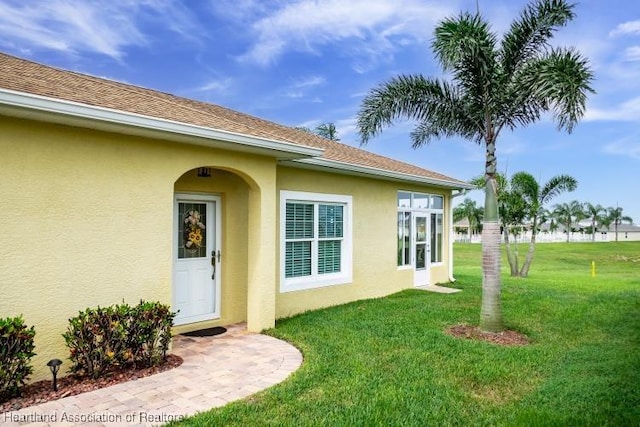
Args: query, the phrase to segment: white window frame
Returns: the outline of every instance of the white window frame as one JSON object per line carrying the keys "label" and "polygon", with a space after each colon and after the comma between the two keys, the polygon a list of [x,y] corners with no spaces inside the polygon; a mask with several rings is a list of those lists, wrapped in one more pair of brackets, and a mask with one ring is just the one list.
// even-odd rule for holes
{"label": "white window frame", "polygon": [[[429,228],[431,229],[431,214],[442,214],[443,225],[442,236],[441,235],[442,242],[444,245],[445,223],[444,208],[446,201],[445,195],[436,193],[425,193],[401,189],[397,191],[396,200],[396,213],[405,212],[410,212],[410,217],[409,221],[412,225],[415,212],[426,213],[429,224]],[[415,207],[414,204],[415,195],[425,196],[428,201],[427,207]],[[409,206],[398,206],[398,199],[397,195],[400,193],[404,193],[409,195]],[[430,256],[428,260],[430,266],[439,266],[444,265],[444,247],[443,245],[440,255],[441,260],[436,262],[431,262]],[[398,265],[396,264],[398,270],[412,269],[416,265],[412,255],[410,264]],[[438,197],[442,199],[443,208],[432,208],[432,201],[433,197]],[[410,237],[410,246],[412,247],[414,230],[411,228],[409,233]],[[429,235],[429,244],[431,244],[431,238]],[[432,252],[436,248],[430,248]],[[419,200],[425,200],[423,198]]]}
{"label": "white window frame", "polygon": [[[351,283],[352,279],[352,196],[342,195],[280,190],[280,292],[282,293],[316,288]],[[286,250],[286,206],[288,202],[314,203],[314,212],[317,212],[319,204],[339,204],[344,206],[344,217],[341,256],[341,271],[336,273],[318,274],[317,269],[318,250],[317,245],[312,243],[312,275],[304,276],[285,278]],[[314,240],[318,242],[317,229],[317,214],[314,214]]]}
{"label": "white window frame", "polygon": [[[445,221],[444,212],[436,210],[431,210],[429,213],[430,230],[432,234],[436,232],[436,243],[435,247],[430,247],[431,254],[440,254],[440,261],[431,261],[431,256],[429,261],[432,266],[436,266],[443,265],[444,261],[444,238],[445,232],[444,227]],[[432,215],[436,215],[436,228],[437,226],[437,215],[441,215],[442,223],[442,231],[440,235],[440,247],[441,249],[438,253],[437,248],[438,236],[436,231],[433,230]],[[431,243],[431,234],[429,240],[430,245],[433,246]]]}
{"label": "white window frame", "polygon": [[[413,228],[411,225],[413,218],[414,214],[410,208],[406,208],[398,208],[397,214],[401,214],[409,213],[409,216],[406,222],[408,223],[408,233],[409,239],[408,243],[409,249],[409,253],[408,260],[406,260],[405,264],[397,265],[398,270],[410,269],[414,269],[414,265],[412,253],[412,245],[414,237],[412,234]],[[396,217],[396,225],[398,221],[398,215]]]}

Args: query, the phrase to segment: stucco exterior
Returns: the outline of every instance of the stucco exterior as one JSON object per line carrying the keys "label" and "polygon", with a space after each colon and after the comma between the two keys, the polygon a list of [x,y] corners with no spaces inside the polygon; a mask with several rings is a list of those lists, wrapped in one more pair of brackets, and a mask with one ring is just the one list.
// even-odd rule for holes
{"label": "stucco exterior", "polygon": [[[451,177],[288,127],[213,105],[147,89],[49,67],[0,53],[0,231],[0,317],[21,316],[36,329],[33,381],[50,376],[45,362],[55,357],[67,361],[68,351],[62,337],[70,318],[87,308],[148,300],[181,307],[175,334],[245,321],[250,332],[274,327],[276,319],[309,310],[366,298],[383,296],[422,283],[443,283],[451,279],[450,213],[451,193],[470,186]],[[428,236],[427,214],[435,222],[442,214],[442,231],[442,260],[421,271],[415,261],[398,267],[400,229],[407,249],[407,222],[399,227],[398,192],[413,192],[443,205],[437,212],[417,212],[423,236]],[[312,224],[319,231],[303,244],[283,235],[284,213],[294,205],[315,212],[312,219],[294,219],[296,226]],[[320,208],[346,216],[325,217],[325,227],[344,227],[339,236],[320,236]],[[306,252],[302,274],[285,273],[295,262],[294,247]],[[415,240],[413,259],[427,260],[428,242]],[[321,262],[332,263],[332,270],[319,271],[320,246],[328,251]],[[187,247],[191,234],[205,236],[196,246],[198,253]],[[192,213],[205,220],[195,233],[190,221]],[[290,201],[293,195],[309,202]]]}
{"label": "stucco exterior", "polygon": [[[0,301],[1,316],[23,315],[27,323],[36,326],[36,378],[47,374],[43,367],[50,358],[65,359],[68,354],[61,335],[67,328],[69,318],[88,307],[103,306],[124,302],[134,304],[143,299],[171,304],[173,196],[176,191],[218,194],[222,196],[223,246],[221,269],[222,312],[219,320],[177,328],[176,332],[249,320],[254,331],[273,326],[275,307],[275,253],[259,249],[275,245],[275,159],[175,144],[89,130],[0,117],[0,150],[3,154],[3,165],[0,169],[0,191],[2,228],[0,273],[3,297]],[[211,179],[197,181],[194,169],[204,165],[214,168]],[[248,316],[250,304],[262,307]],[[248,298],[249,286],[254,290],[254,298]],[[261,182],[269,197],[262,196]],[[233,173],[240,164],[243,173]],[[257,261],[252,268],[249,258]]]}
{"label": "stucco exterior", "polygon": [[[396,199],[398,190],[418,190],[443,194],[447,210],[449,199],[443,189],[281,166],[273,158],[92,130],[5,117],[0,117],[0,152],[4,153],[0,175],[1,221],[3,225],[0,273],[3,285],[0,312],[4,316],[24,315],[27,323],[36,326],[35,380],[49,375],[44,366],[51,357],[65,359],[68,353],[61,335],[68,326],[68,319],[87,307],[104,306],[124,302],[135,304],[141,299],[172,303],[173,198],[175,193],[215,194],[222,199],[222,249],[220,266],[221,312],[218,319],[176,327],[175,333],[244,321],[252,331],[272,327],[276,318],[359,299],[386,295],[412,286],[412,269],[396,267]],[[343,194],[353,196],[353,279],[351,283],[295,292],[280,293],[279,225],[278,196],[280,190]],[[444,263],[431,267],[431,283],[447,281],[448,250],[444,252]],[[211,167],[211,178],[197,177],[197,167]]]}
{"label": "stucco exterior", "polygon": [[[277,293],[277,317],[286,317],[306,310],[340,304],[360,299],[384,296],[413,286],[413,270],[409,268],[399,268],[396,263],[397,245],[397,194],[399,190],[412,190],[446,195],[442,190],[431,187],[408,185],[395,182],[385,182],[368,178],[339,175],[323,172],[292,168],[280,167],[277,175],[278,189],[301,191],[316,193],[328,193],[349,195],[353,196],[353,215],[354,219],[353,240],[353,281],[349,284],[321,287],[313,289],[293,292]],[[449,253],[445,250],[443,263],[430,267],[430,283],[443,283],[449,281],[447,266]],[[448,245],[449,233],[446,233],[444,245]],[[450,199],[446,197],[445,212]]]}

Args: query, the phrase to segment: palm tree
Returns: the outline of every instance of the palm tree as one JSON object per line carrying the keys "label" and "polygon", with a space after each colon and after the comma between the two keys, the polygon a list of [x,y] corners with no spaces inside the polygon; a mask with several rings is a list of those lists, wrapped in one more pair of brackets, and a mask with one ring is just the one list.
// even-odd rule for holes
{"label": "palm tree", "polygon": [[518,172],[512,176],[511,181],[512,191],[520,195],[525,202],[526,216],[531,222],[531,234],[529,248],[524,262],[517,275],[521,277],[527,277],[533,258],[538,230],[538,226],[539,216],[543,214],[544,205],[563,192],[574,191],[577,187],[578,183],[576,179],[568,175],[557,175],[553,177],[541,187],[535,178],[530,174],[526,172]]}
{"label": "palm tree", "polygon": [[476,206],[476,202],[469,198],[465,198],[462,203],[455,207],[453,211],[453,217],[454,221],[459,221],[463,219],[467,219],[469,225],[468,228],[468,239],[471,243],[471,237],[473,232],[479,230],[482,220],[482,214],[483,208]]}
{"label": "palm tree", "polygon": [[618,226],[623,222],[627,222],[631,225],[633,221],[631,217],[622,215],[623,208],[619,207],[614,208],[610,207],[608,210],[608,215],[610,222],[614,224],[615,236],[615,241],[618,242]]}
{"label": "palm tree", "polygon": [[538,226],[536,232],[539,233],[543,225],[549,222],[549,227],[548,225],[549,232],[554,232],[557,228],[557,224],[554,219],[553,214],[549,209],[544,208],[539,212],[538,219]]}
{"label": "palm tree", "polygon": [[[512,276],[518,276],[518,261],[517,236],[523,228],[524,220],[526,216],[524,200],[518,193],[512,191],[511,184],[507,176],[501,173],[496,173],[496,196],[500,225],[504,239],[507,258],[510,268],[510,272]],[[479,176],[470,181],[477,189],[486,189],[486,176]],[[514,245],[511,244],[511,237],[512,233],[514,237]]]}
{"label": "palm tree", "polygon": [[595,242],[596,231],[598,227],[602,222],[602,220],[606,212],[605,208],[600,205],[601,204],[594,205],[588,202],[585,202],[583,208],[584,212],[591,220],[591,224],[592,242]]}
{"label": "palm tree", "polygon": [[608,209],[606,214],[600,218],[599,228],[600,227],[606,228],[607,232],[611,231],[610,230],[610,227],[613,220],[612,219],[608,214]]}
{"label": "palm tree", "polygon": [[[553,177],[541,187],[535,178],[527,172],[517,172],[509,179],[500,173],[496,174],[498,185],[497,197],[508,261],[510,266],[511,276],[527,277],[533,258],[540,223],[546,222],[544,205],[565,191],[574,191],[577,187],[577,180],[569,175],[558,175]],[[531,234],[528,251],[523,264],[519,268],[519,255],[516,241],[512,247],[509,237],[511,230],[523,230],[525,220],[531,221]],[[481,188],[484,181],[483,176],[472,180],[473,184]]]}
{"label": "palm tree", "polygon": [[449,81],[417,75],[403,75],[396,77],[374,89],[364,98],[358,116],[358,125],[363,145],[398,118],[414,119],[418,123],[410,135],[413,147],[418,148],[435,138],[458,136],[483,145],[486,151],[485,172],[486,180],[482,242],[483,260],[483,291],[480,324],[482,331],[502,331],[500,263],[500,227],[496,191],[496,173],[497,169],[496,142],[503,129],[511,130],[534,123],[545,113],[550,112],[560,129],[570,133],[584,114],[587,94],[594,91],[590,86],[593,76],[586,59],[574,49],[552,48],[549,43],[554,33],[574,18],[573,5],[563,0],[537,0],[527,5],[498,43],[498,34],[491,30],[489,23],[478,13],[465,13],[444,20],[436,26],[432,48],[444,71],[452,74]]}
{"label": "palm tree", "polygon": [[306,126],[299,126],[293,127],[293,129],[320,136],[324,138],[328,139],[332,141],[340,141],[337,135],[337,130],[334,123],[324,123],[313,129]]}
{"label": "palm tree", "polygon": [[325,123],[320,125],[315,128],[315,133],[320,136],[333,141],[338,141],[340,140],[337,135],[337,130],[334,123]]}
{"label": "palm tree", "polygon": [[575,200],[568,203],[563,203],[555,205],[553,213],[558,222],[563,225],[567,234],[567,242],[570,242],[570,237],[574,224],[577,224],[582,219],[586,217],[581,203]]}

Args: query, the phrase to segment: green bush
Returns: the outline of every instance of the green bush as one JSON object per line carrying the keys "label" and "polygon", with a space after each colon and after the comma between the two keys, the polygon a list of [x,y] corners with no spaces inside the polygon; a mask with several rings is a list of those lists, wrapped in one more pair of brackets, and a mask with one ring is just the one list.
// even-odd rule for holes
{"label": "green bush", "polygon": [[89,308],[69,320],[70,324],[67,332],[63,334],[66,344],[70,350],[70,359],[72,363],[71,371],[83,375],[97,377],[107,369],[121,362],[126,344],[127,335],[126,331],[131,309],[128,305],[117,305],[104,308]]}
{"label": "green bush", "polygon": [[32,325],[29,329],[25,324],[21,316],[13,318],[6,318],[0,319],[0,402],[12,397],[19,395],[21,386],[25,383],[33,369],[30,363],[30,359],[35,355],[34,351],[34,342],[35,330]]}
{"label": "green bush", "polygon": [[156,365],[165,359],[166,353],[171,337],[171,330],[176,313],[172,313],[168,306],[155,302],[142,302],[132,309],[132,318],[135,320],[130,323],[128,338],[128,345],[131,350],[136,361],[140,361],[148,366]]}
{"label": "green bush", "polygon": [[153,366],[163,361],[171,338],[171,329],[175,315],[168,306],[155,302],[141,302],[134,308],[125,303],[102,308],[88,308],[69,320],[69,328],[63,335],[67,346],[70,350],[71,372],[96,378],[106,371],[119,367],[136,366],[134,365]]}

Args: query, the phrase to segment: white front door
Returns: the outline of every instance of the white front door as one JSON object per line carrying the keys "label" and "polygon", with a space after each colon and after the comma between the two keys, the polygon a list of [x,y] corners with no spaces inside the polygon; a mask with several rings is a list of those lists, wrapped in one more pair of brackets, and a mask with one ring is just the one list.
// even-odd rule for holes
{"label": "white front door", "polygon": [[412,254],[414,269],[414,286],[421,286],[429,284],[429,272],[430,250],[430,246],[428,238],[429,234],[428,230],[429,224],[427,213],[413,212],[413,228],[414,232],[412,250]]}
{"label": "white front door", "polygon": [[173,311],[179,311],[173,323],[177,325],[214,319],[220,317],[220,270],[219,266],[220,252],[220,199],[214,196],[204,195],[176,194],[174,206],[174,250]]}

